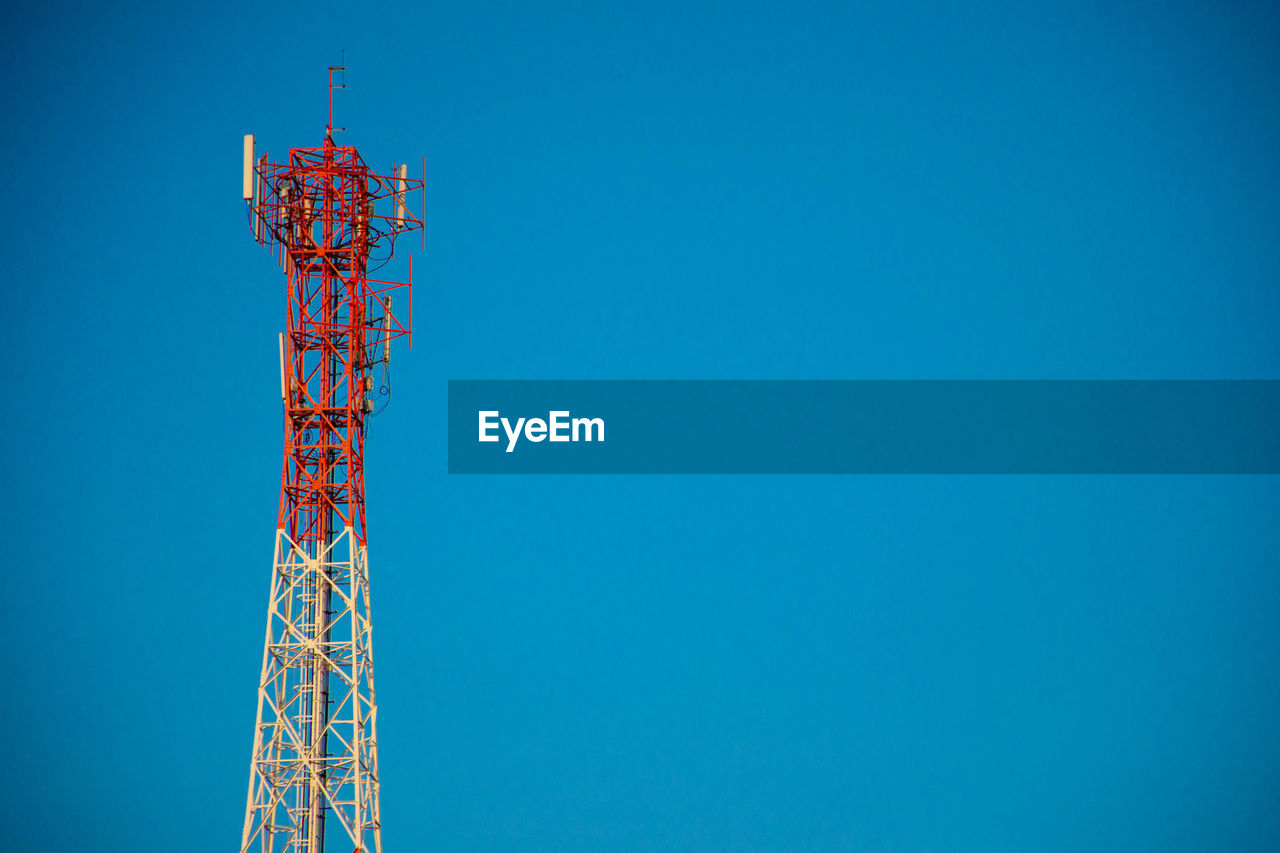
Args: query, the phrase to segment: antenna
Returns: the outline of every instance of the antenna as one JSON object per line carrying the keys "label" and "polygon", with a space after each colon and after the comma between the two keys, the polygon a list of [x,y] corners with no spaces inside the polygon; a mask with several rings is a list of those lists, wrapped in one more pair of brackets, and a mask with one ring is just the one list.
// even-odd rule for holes
{"label": "antenna", "polygon": [[244,138],[243,161],[243,200],[252,201],[254,197],[254,154],[255,142],[253,134],[246,134]]}
{"label": "antenna", "polygon": [[[333,120],[333,91],[336,89],[345,89],[345,52],[343,49],[342,56],[342,65],[328,67],[328,99],[329,105],[328,124],[326,128],[326,137],[331,138],[334,131],[345,132],[345,128],[334,127]],[[333,80],[333,76],[334,71],[342,71],[342,83],[336,85]]]}
{"label": "antenna", "polygon": [[281,332],[278,339],[279,343],[279,358],[280,380],[280,386],[282,401],[287,407],[287,392],[286,373],[284,333]]}
{"label": "antenna", "polygon": [[407,171],[407,164],[400,164],[398,172],[398,178],[396,194],[397,206],[397,212],[395,225],[397,230],[403,229],[405,214],[405,202]]}
{"label": "antenna", "polygon": [[389,369],[389,352],[391,321],[392,297],[388,296],[385,304],[384,325],[383,350],[383,360]]}
{"label": "antenna", "polygon": [[262,203],[266,182],[264,176],[269,156],[265,153],[257,159],[255,191],[254,195],[256,202],[253,206],[256,239],[261,244],[265,242],[265,218],[262,213]]}

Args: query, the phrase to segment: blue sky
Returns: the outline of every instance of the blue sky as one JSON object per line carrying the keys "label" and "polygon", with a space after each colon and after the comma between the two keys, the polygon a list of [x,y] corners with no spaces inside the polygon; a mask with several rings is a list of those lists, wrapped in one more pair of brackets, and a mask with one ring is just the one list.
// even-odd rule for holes
{"label": "blue sky", "polygon": [[1,630],[13,664],[0,716],[11,737],[0,848],[41,850],[234,849],[241,827],[280,464],[275,334],[283,322],[283,276],[249,237],[239,194],[241,134],[275,155],[322,139],[325,70],[345,50],[349,73],[336,116],[373,166],[428,157],[428,252],[415,258],[415,349],[396,354],[394,403],[373,426],[367,461],[387,850],[772,851],[1275,850],[1280,844],[1280,531],[1275,477],[447,477],[445,381],[476,378],[1280,378],[1280,208],[1280,20],[1261,4],[787,4],[418,5],[31,5],[10,11],[1,53],[9,200],[0,213],[11,247],[4,291],[12,335],[4,368],[13,412],[5,444],[10,613]]}

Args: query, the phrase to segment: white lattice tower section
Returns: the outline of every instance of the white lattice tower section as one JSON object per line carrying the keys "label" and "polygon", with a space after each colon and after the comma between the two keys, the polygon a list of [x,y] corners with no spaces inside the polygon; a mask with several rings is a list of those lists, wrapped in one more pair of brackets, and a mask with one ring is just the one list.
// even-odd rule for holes
{"label": "white lattice tower section", "polygon": [[[298,548],[281,529],[277,533],[249,788],[250,792],[241,850],[269,853],[317,853],[305,827],[319,825],[318,836],[333,838],[338,824],[356,850],[381,852],[376,727],[367,553],[347,527],[323,553],[311,555]],[[328,674],[328,713],[320,707],[324,675]],[[329,590],[330,612],[321,613],[324,589]]]}

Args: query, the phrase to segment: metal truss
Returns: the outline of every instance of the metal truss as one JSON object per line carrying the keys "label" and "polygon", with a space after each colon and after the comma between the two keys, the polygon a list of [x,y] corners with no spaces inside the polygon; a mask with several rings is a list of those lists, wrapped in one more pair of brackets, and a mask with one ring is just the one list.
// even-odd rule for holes
{"label": "metal truss", "polygon": [[319,550],[293,542],[284,530],[277,531],[249,786],[250,793],[241,846],[244,851],[316,853],[315,839],[333,836],[336,822],[357,850],[381,853],[377,743],[367,551],[348,527],[326,547]]}
{"label": "metal truss", "polygon": [[284,409],[284,455],[270,596],[241,851],[247,853],[323,853],[328,840],[342,853],[382,853],[366,528],[364,458],[367,420],[376,410],[374,375],[380,368],[385,386],[391,341],[411,334],[411,297],[400,315],[392,311],[392,293],[402,288],[411,295],[412,258],[407,282],[369,278],[370,262],[386,263],[403,233],[423,229],[423,220],[410,212],[408,195],[423,192],[424,179],[409,179],[404,165],[383,176],[375,175],[353,147],[336,145],[332,137],[333,67],[330,71],[330,119],[322,147],[292,149],[282,164],[255,155],[252,136],[246,137],[244,187],[254,238],[276,252],[288,280],[286,327],[279,340],[280,393]]}

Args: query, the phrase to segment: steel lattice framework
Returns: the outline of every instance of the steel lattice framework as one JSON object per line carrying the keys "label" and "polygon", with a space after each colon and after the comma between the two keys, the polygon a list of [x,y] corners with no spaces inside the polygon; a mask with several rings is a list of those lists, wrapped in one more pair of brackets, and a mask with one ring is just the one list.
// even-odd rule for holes
{"label": "steel lattice framework", "polygon": [[[412,257],[407,282],[370,279],[370,266],[390,259],[399,236],[425,227],[411,210],[410,195],[425,196],[423,179],[409,179],[402,165],[389,176],[374,175],[354,147],[334,144],[332,114],[335,67],[329,69],[329,119],[322,147],[291,149],[285,163],[254,157],[252,137],[246,137],[245,197],[256,239],[276,252],[288,280],[287,325],[280,341],[280,377],[284,413],[284,459],[254,738],[241,850],[267,853],[323,853],[327,838],[345,853],[352,845],[358,853],[381,853],[377,733],[365,509],[364,442],[377,395],[385,394],[390,341],[411,334],[411,299],[402,299],[403,312],[393,312],[392,293],[402,288],[411,294]],[[380,372],[383,382],[375,393],[374,378]]]}

